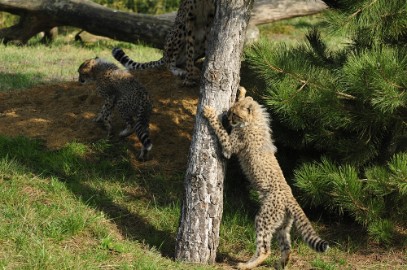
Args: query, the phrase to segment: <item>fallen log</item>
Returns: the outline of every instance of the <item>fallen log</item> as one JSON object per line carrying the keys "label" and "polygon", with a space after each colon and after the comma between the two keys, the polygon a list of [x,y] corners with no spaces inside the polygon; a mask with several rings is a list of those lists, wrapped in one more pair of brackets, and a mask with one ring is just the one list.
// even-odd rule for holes
{"label": "fallen log", "polygon": [[[89,0],[0,0],[0,10],[20,16],[19,22],[11,27],[0,29],[0,39],[5,43],[11,42],[25,44],[31,38],[41,32],[50,33],[50,29],[60,26],[73,26],[95,35],[103,36],[117,40],[134,43],[141,41],[159,49],[163,48],[166,35],[171,27],[175,18],[176,12],[160,15],[149,15],[118,11],[104,7]],[[255,0],[248,33],[252,35],[257,32],[250,31],[256,25],[288,18],[316,13],[326,8],[325,4],[320,0]],[[48,41],[55,35],[47,35]],[[250,41],[257,37],[250,36]]]}
{"label": "fallen log", "polygon": [[12,41],[19,43],[24,44],[32,37],[37,34],[59,26],[73,26],[84,30],[90,33],[132,43],[142,41],[147,43],[156,48],[163,48],[164,42],[164,38],[169,30],[173,23],[172,19],[165,17],[125,12],[115,10],[107,8],[87,0],[0,0],[0,11],[5,11],[20,16],[20,20],[17,24],[7,28],[0,29],[0,38],[5,43]]}

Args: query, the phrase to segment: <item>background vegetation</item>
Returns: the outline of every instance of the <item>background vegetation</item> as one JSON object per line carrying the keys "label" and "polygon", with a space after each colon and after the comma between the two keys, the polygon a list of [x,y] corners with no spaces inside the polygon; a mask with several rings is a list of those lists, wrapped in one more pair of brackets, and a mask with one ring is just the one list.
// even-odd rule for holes
{"label": "background vegetation", "polygon": [[99,4],[112,8],[131,11],[139,13],[160,14],[172,11],[174,11],[178,8],[180,0],[91,0]]}
{"label": "background vegetation", "polygon": [[[407,71],[407,7],[407,1],[394,1],[390,4],[383,0],[365,0],[356,2],[334,1],[334,9],[326,14],[325,31],[320,31],[321,25],[313,28],[306,34],[306,41],[294,46],[283,44],[271,44],[267,41],[261,42],[247,51],[247,60],[253,71],[268,89],[260,94],[278,122],[275,129],[276,141],[298,154],[295,175],[296,185],[302,192],[305,201],[311,205],[322,207],[334,214],[349,214],[359,223],[366,227],[372,239],[385,243],[400,240],[398,228],[407,226],[407,80],[405,75]],[[342,42],[332,43],[332,38],[325,38],[333,35],[342,37]]]}
{"label": "background vegetation", "polygon": [[[99,4],[110,8],[138,13],[153,14],[161,14],[176,11],[179,5],[180,0],[90,0]],[[18,16],[15,16],[4,12],[0,12],[0,27],[8,27],[13,25],[18,20]]]}

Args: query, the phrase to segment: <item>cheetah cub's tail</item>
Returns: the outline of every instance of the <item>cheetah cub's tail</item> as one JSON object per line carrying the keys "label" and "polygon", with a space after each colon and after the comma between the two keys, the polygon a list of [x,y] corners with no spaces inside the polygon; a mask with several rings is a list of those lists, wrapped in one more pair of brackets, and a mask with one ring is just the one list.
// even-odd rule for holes
{"label": "cheetah cub's tail", "polygon": [[296,201],[293,207],[288,211],[294,216],[294,223],[296,227],[301,234],[305,242],[313,249],[318,252],[324,252],[328,250],[329,246],[328,242],[320,238],[314,230],[310,222],[303,211]]}
{"label": "cheetah cub's tail", "polygon": [[126,54],[121,48],[113,48],[112,53],[113,57],[123,65],[126,69],[131,70],[156,68],[164,65],[165,63],[164,58],[161,58],[160,60],[143,63],[136,62],[131,59]]}

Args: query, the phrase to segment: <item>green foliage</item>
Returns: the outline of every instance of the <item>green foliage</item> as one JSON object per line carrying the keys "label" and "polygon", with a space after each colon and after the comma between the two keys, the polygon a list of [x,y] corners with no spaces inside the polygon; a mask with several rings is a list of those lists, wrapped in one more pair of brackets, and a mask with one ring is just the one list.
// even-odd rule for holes
{"label": "green foliage", "polygon": [[393,239],[392,240],[394,233],[394,225],[391,221],[387,220],[383,220],[379,219],[380,220],[373,221],[372,223],[368,224],[368,230],[369,234],[372,238],[374,240],[378,242],[382,242],[386,244],[390,244]]}
{"label": "green foliage", "polygon": [[178,8],[180,0],[91,0],[99,4],[112,8],[140,13],[159,14],[165,13],[176,10]]}
{"label": "green foliage", "polygon": [[406,157],[407,147],[407,49],[405,41],[407,36],[407,1],[396,1],[375,0],[353,1],[328,1],[335,9],[327,13],[326,25],[330,31],[325,33],[341,34],[347,42],[339,46],[330,46],[317,28],[312,28],[306,36],[306,43],[288,47],[283,44],[273,44],[264,40],[248,49],[246,55],[252,70],[268,85],[263,95],[265,104],[269,107],[278,128],[274,131],[278,143],[301,154],[299,161],[306,160],[311,156],[319,161],[312,163],[304,163],[295,173],[298,187],[304,192],[305,200],[313,206],[323,206],[327,209],[339,213],[347,212],[367,228],[372,238],[388,243],[393,235],[394,226],[404,222],[406,209],[407,163]]}
{"label": "green foliage", "polygon": [[9,27],[13,25],[17,22],[18,18],[19,17],[5,12],[0,12],[0,28]]}
{"label": "green foliage", "polygon": [[[400,129],[401,135],[405,136],[405,125],[407,102],[406,85],[404,72],[407,68],[406,57],[391,48],[385,48],[380,51],[372,51],[358,56],[351,53],[345,57],[343,51],[332,52],[325,49],[322,40],[316,38],[311,31],[309,40],[315,42],[293,48],[288,48],[282,44],[272,45],[266,40],[247,50],[247,59],[255,70],[266,82],[269,86],[265,94],[265,102],[288,128],[300,132],[299,147],[311,147],[328,153],[338,159],[361,165],[371,161],[379,156],[379,149],[384,145],[393,128]],[[292,142],[282,142],[290,146]]]}
{"label": "green foliage", "polygon": [[323,157],[322,162],[306,163],[296,170],[295,177],[297,181],[296,185],[303,191],[307,202],[317,205],[324,206],[327,210],[342,213],[347,212],[354,216],[355,220],[367,227],[369,233],[373,239],[389,243],[393,235],[395,224],[407,225],[407,193],[404,191],[407,184],[407,153],[398,153],[384,166],[379,165],[365,168],[365,178],[359,178],[355,167],[347,165],[337,165]]}
{"label": "green foliage", "polygon": [[[358,1],[340,0],[336,0],[337,4],[341,6],[335,10],[339,11],[330,13],[329,20],[330,29],[334,32],[344,33],[352,39],[353,43],[353,49],[358,51],[370,48],[373,46],[383,44],[395,46],[404,44],[407,39],[407,33],[405,29],[407,28],[407,4],[405,0],[395,0],[391,1],[381,0],[362,0]],[[324,2],[331,2],[333,1],[327,0]]]}

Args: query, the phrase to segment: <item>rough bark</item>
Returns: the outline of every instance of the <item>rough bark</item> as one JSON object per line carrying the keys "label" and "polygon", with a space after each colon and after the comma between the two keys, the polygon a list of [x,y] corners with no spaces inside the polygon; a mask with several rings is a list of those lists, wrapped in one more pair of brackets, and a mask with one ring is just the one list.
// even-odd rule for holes
{"label": "rough bark", "polygon": [[[5,11],[20,16],[20,22],[12,27],[0,29],[0,38],[5,42],[13,41],[19,43],[25,44],[29,39],[40,32],[45,32],[50,29],[57,26],[73,26],[84,30],[90,33],[128,42],[135,42],[140,40],[156,48],[163,48],[165,38],[175,18],[176,12],[157,16],[147,15],[116,11],[99,5],[88,0],[0,0],[0,11]],[[254,25],[270,22],[286,18],[316,13],[326,8],[326,5],[320,0],[255,0],[251,21],[252,29],[255,29]],[[257,37],[249,37],[251,40]]]}
{"label": "rough bark", "polygon": [[207,51],[201,83],[200,94],[193,136],[190,151],[187,171],[185,178],[185,194],[177,237],[176,252],[176,259],[184,261],[203,263],[214,263],[219,242],[219,231],[223,209],[223,184],[226,166],[218,144],[217,139],[209,128],[207,122],[202,116],[202,109],[205,104],[216,108],[219,114],[227,110],[234,101],[240,80],[241,57],[244,43],[244,39],[253,0],[217,0],[218,7],[209,39],[209,45]]}
{"label": "rough bark", "polygon": [[0,29],[0,37],[5,43],[12,41],[24,44],[32,37],[41,32],[45,32],[54,27],[61,26],[72,26],[80,28],[90,33],[115,39],[130,42],[144,41],[157,48],[163,48],[165,37],[173,23],[172,19],[165,16],[158,16],[138,14],[118,11],[104,7],[88,0],[0,0],[0,11],[5,11],[20,16],[19,23],[8,28]]}

